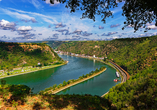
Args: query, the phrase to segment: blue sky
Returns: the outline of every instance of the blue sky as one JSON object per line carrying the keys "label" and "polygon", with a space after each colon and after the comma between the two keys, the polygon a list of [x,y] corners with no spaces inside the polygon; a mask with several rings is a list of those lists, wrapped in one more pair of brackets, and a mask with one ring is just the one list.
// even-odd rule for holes
{"label": "blue sky", "polygon": [[123,22],[125,21],[125,17],[122,16],[122,11],[121,7],[122,7],[124,3],[118,3],[119,7],[112,9],[113,14],[113,18],[107,18],[105,24],[102,22],[100,16],[96,16],[96,20],[95,22],[92,20],[87,18],[85,19],[79,19],[83,16],[81,11],[77,11],[74,13],[70,13],[70,10],[66,8],[64,4],[61,4],[55,1],[54,5],[50,4],[49,0],[44,1],[40,0],[0,0],[0,40],[5,41],[17,42],[22,41],[22,42],[29,41],[34,41],[57,40],[105,40],[118,38],[135,37],[149,36],[153,35],[157,35],[157,27],[155,27],[154,23],[147,24],[148,27],[152,29],[145,33],[143,28],[139,29],[135,34],[133,28],[129,27],[129,26],[123,30],[122,29],[123,25],[124,26]]}

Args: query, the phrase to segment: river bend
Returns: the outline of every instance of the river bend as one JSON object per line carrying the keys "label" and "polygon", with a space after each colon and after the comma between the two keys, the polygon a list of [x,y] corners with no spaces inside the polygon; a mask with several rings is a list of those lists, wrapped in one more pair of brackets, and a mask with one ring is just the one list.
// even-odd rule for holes
{"label": "river bend", "polygon": [[57,85],[63,82],[64,80],[67,81],[70,79],[76,79],[83,75],[95,70],[97,68],[99,68],[105,65],[107,68],[107,70],[101,74],[89,80],[76,85],[69,88],[57,94],[86,94],[97,95],[101,96],[102,95],[110,89],[111,87],[116,85],[118,83],[113,82],[113,79],[116,78],[115,72],[117,71],[113,68],[109,66],[95,60],[90,60],[88,59],[71,56],[63,55],[58,55],[65,60],[69,61],[70,62],[66,65],[61,66],[59,67],[48,69],[21,75],[5,78],[4,78],[7,82],[7,84],[23,84],[33,88],[33,93],[38,93],[39,91],[54,85],[54,84],[58,84]]}

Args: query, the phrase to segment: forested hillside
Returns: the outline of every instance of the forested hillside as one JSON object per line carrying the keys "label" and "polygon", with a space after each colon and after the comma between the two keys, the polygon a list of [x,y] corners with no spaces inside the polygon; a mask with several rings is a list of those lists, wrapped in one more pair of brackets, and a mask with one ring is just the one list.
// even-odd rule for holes
{"label": "forested hillside", "polygon": [[110,41],[72,41],[66,42],[59,46],[57,49],[58,50],[66,52],[76,53],[78,54],[95,55],[98,57],[106,56],[110,53],[117,51],[122,48],[126,46],[136,45],[143,41],[144,39],[148,39],[146,37],[144,38],[139,38],[135,39],[133,38],[121,39],[117,39]]}
{"label": "forested hillside", "polygon": [[16,67],[32,66],[36,66],[39,63],[44,65],[48,65],[48,64],[60,61],[61,59],[48,45],[40,43],[9,43],[1,42],[0,45],[0,70],[4,70],[8,69],[11,70]]}
{"label": "forested hillside", "polygon": [[[105,96],[108,99],[112,101],[112,103],[116,105],[118,109],[128,107],[136,109],[156,109],[157,107],[157,36],[154,36],[141,40],[138,44],[126,46],[108,55],[108,59],[111,59],[125,69],[132,77],[124,83],[116,86],[111,89],[110,90],[109,94]],[[124,41],[128,39],[124,39],[120,41]]]}
{"label": "forested hillside", "polygon": [[[130,74],[130,78],[126,82],[119,84],[114,87],[110,89],[109,93],[102,98],[98,96],[82,95],[60,95],[42,94],[38,94],[30,95],[30,88],[22,85],[3,85],[5,81],[1,80],[2,85],[0,87],[0,101],[2,109],[12,108],[21,109],[21,108],[28,109],[47,109],[45,110],[54,109],[86,110],[88,109],[95,110],[112,109],[117,110],[115,109],[132,110],[156,110],[157,106],[157,36],[151,36],[153,37],[136,38],[118,39],[110,41],[87,41],[69,42],[61,45],[58,49],[63,50],[70,52],[76,53],[75,51],[81,50],[82,54],[86,54],[85,51],[89,52],[92,56],[95,53],[89,49],[101,49],[96,51],[98,52],[97,56],[107,56],[107,60],[108,59],[112,60],[123,68]],[[27,58],[30,54],[27,54],[30,52],[33,56],[33,52],[29,51],[25,51],[29,49],[23,48],[17,44],[20,50],[22,48],[22,55]],[[7,53],[12,54],[15,52],[9,50],[7,42],[7,46],[4,46]],[[9,62],[9,56],[5,60]],[[111,49],[106,50],[108,46]],[[44,53],[41,48],[41,54]],[[19,51],[15,50],[17,55]],[[0,54],[2,59],[3,56]],[[77,48],[79,50],[74,50]]]}
{"label": "forested hillside", "polygon": [[76,53],[86,54],[90,53],[92,55],[94,54],[98,56],[107,56],[107,60],[108,59],[112,60],[123,68],[131,75],[130,79],[126,82],[122,84],[118,84],[118,85],[110,89],[109,94],[106,95],[105,98],[112,102],[112,108],[115,108],[114,107],[118,109],[124,108],[135,109],[142,109],[140,110],[149,109],[153,109],[155,110],[157,107],[157,36],[151,36],[153,37],[136,38],[116,39],[117,40],[107,41],[86,41],[72,42],[64,44],[63,44],[57,49],[59,50],[71,52]]}

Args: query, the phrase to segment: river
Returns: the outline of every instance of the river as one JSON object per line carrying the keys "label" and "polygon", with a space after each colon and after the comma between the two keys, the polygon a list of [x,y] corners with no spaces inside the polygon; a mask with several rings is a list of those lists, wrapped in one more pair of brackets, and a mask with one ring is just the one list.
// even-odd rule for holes
{"label": "river", "polygon": [[115,71],[116,73],[116,70],[109,66],[97,61],[88,59],[70,56],[64,55],[58,55],[65,60],[69,61],[70,62],[66,65],[61,66],[59,67],[43,70],[26,74],[14,76],[13,77],[3,78],[6,80],[7,84],[21,84],[29,86],[31,88],[33,88],[33,93],[38,93],[39,91],[54,85],[54,84],[58,84],[57,85],[63,82],[63,81],[67,81],[70,79],[76,79],[80,76],[81,76],[95,70],[97,68],[99,68],[105,65],[107,68],[107,70],[101,74],[89,80],[71,87],[57,94],[71,94],[75,93],[76,94],[85,94],[98,95],[100,96],[109,90],[111,87],[116,85],[118,83],[113,82],[113,79],[116,78]]}

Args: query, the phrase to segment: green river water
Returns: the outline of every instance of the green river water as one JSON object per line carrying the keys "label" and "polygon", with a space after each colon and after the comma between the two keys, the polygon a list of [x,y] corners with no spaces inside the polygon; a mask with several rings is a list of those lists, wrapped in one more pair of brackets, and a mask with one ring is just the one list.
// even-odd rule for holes
{"label": "green river water", "polygon": [[109,66],[97,61],[88,59],[70,56],[64,55],[58,55],[65,60],[69,61],[70,62],[66,65],[61,66],[59,67],[43,70],[26,74],[16,76],[5,78],[4,79],[6,80],[7,84],[23,84],[33,88],[33,93],[38,93],[39,91],[54,85],[54,84],[58,84],[57,85],[63,82],[63,81],[67,81],[70,79],[76,79],[83,75],[95,70],[97,68],[99,68],[105,65],[107,68],[107,70],[101,74],[89,80],[76,85],[69,88],[57,94],[85,94],[98,95],[100,96],[107,92],[111,87],[116,85],[117,83],[112,80],[116,78],[115,71],[116,73],[116,70]]}

